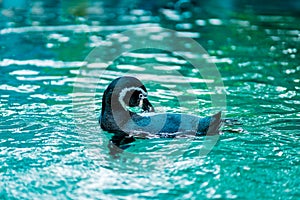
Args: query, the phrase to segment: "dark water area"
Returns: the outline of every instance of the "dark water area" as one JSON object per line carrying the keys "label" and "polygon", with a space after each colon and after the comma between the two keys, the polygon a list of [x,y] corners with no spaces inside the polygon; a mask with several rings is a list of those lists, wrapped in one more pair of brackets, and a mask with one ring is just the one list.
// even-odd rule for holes
{"label": "dark water area", "polygon": [[[299,59],[300,39],[300,3],[296,1],[239,1],[230,0],[218,1],[66,1],[0,0],[0,68],[1,72],[0,87],[0,199],[190,199],[299,199],[299,175],[300,83],[300,63]],[[200,152],[205,151],[209,138],[180,139],[176,140],[162,139],[137,140],[116,158],[110,155],[108,145],[111,135],[101,130],[97,120],[100,112],[102,93],[112,80],[123,75],[132,75],[141,79],[148,89],[150,100],[158,112],[188,113],[203,116],[211,115],[219,109],[212,100],[213,95],[220,93],[226,98],[219,100],[224,104],[223,116],[238,119],[243,124],[235,128],[243,131],[224,131],[207,155],[201,156]],[[153,44],[180,44],[184,41],[196,41],[208,53],[202,55],[185,49],[177,54],[159,49],[143,49],[123,54],[108,64],[92,57],[97,54],[107,58],[114,54],[112,41],[118,41],[121,48],[128,48],[128,32],[138,29],[144,29],[143,34],[152,37]],[[200,60],[208,66],[214,65],[221,80],[204,76],[192,67],[188,59]],[[207,85],[219,81],[224,85],[221,92]],[[176,40],[170,42],[170,37],[164,29],[176,31]]]}

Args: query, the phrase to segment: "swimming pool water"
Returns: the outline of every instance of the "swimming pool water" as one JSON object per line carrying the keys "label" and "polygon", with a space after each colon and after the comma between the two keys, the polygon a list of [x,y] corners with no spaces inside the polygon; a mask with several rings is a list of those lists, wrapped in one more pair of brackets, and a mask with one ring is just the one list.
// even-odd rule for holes
{"label": "swimming pool water", "polygon": [[[196,8],[186,7],[187,11],[166,8],[155,12],[139,9],[131,9],[127,10],[111,8],[95,3],[88,6],[89,14],[82,14],[80,9],[75,12],[76,17],[61,13],[69,5],[47,6],[32,0],[31,5],[32,9],[25,14],[18,10],[2,9],[0,36],[0,67],[1,71],[0,88],[0,199],[146,199],[150,198],[171,199],[201,199],[205,198],[230,199],[299,199],[299,177],[300,171],[299,167],[300,65],[299,59],[300,37],[299,16],[289,14],[285,15],[256,13],[251,11],[226,13],[221,14],[200,12]],[[211,151],[205,156],[199,156],[199,152],[205,148],[205,138],[169,140],[165,139],[138,140],[130,147],[116,157],[111,155],[108,146],[110,134],[102,131],[98,125],[97,119],[100,110],[102,93],[111,80],[119,76],[131,74],[141,77],[149,91],[149,98],[158,112],[181,112],[206,116],[215,112],[210,99],[212,91],[206,87],[206,82],[182,57],[158,50],[143,50],[126,54],[115,60],[109,69],[100,78],[91,69],[85,74],[81,69],[87,65],[87,57],[94,48],[106,44],[101,42],[113,34],[139,27],[147,28],[155,26],[176,30],[186,37],[193,38],[207,50],[211,60],[215,63],[224,83],[226,98],[226,117],[237,118],[242,122],[242,132],[224,131]],[[91,66],[96,71],[103,70],[103,65]],[[192,95],[196,95],[198,99],[188,99]],[[96,95],[91,94],[92,89],[96,89]],[[182,101],[178,101],[179,97],[187,97]],[[73,90],[80,86],[82,91]],[[186,79],[191,87],[187,88]],[[84,80],[93,80],[87,84]],[[164,39],[166,35],[158,35]],[[180,77],[175,74],[180,71]]]}

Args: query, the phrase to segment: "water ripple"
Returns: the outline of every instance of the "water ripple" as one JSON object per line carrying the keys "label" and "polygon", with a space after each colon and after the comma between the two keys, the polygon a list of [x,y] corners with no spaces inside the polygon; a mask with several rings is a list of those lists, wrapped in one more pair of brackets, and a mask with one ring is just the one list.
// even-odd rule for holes
{"label": "water ripple", "polygon": [[[1,67],[5,67],[9,66],[14,65],[24,66],[29,65],[41,67],[52,67],[57,68],[76,67],[80,67],[85,65],[87,63],[83,62],[67,62],[51,60],[19,60],[5,59],[1,61],[0,60],[0,65]],[[21,72],[23,73],[27,71],[22,70]],[[12,73],[12,75],[16,75],[16,71],[15,73]],[[17,74],[21,74],[19,70]],[[35,73],[33,72],[31,71],[31,73]],[[27,73],[28,75],[28,70]]]}
{"label": "water ripple", "polygon": [[159,25],[155,23],[147,23],[143,24],[130,25],[106,26],[91,26],[82,24],[80,25],[73,25],[53,26],[33,26],[25,27],[9,28],[5,28],[1,30],[0,31],[0,35],[4,35],[13,33],[22,34],[20,33],[40,32],[53,32],[66,31],[70,31],[80,33],[89,33],[93,32],[110,31],[122,31],[134,28],[148,27],[151,26],[157,27]]}

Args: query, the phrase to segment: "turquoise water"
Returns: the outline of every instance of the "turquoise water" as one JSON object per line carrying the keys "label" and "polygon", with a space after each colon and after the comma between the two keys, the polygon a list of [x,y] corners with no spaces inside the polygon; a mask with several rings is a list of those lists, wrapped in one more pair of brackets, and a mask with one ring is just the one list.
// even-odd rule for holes
{"label": "turquoise water", "polygon": [[[2,8],[0,39],[0,109],[1,113],[0,132],[0,199],[145,199],[149,198],[174,199],[203,199],[207,198],[224,199],[300,199],[299,162],[299,116],[300,64],[299,59],[300,37],[299,16],[287,13],[256,13],[249,9],[244,12],[226,9],[227,12],[200,12],[198,7],[186,7],[188,11],[165,9],[155,12],[144,10],[124,10],[95,3],[87,6],[87,10],[76,9],[69,5],[62,4],[51,6],[33,0],[29,11]],[[153,50],[143,50],[124,55],[117,59],[101,77],[96,74],[103,69],[103,65],[91,65],[87,74],[83,69],[88,65],[87,59],[94,48],[106,44],[101,42],[113,34],[139,27],[153,27],[153,25],[178,31],[186,37],[193,38],[207,50],[211,60],[215,63],[223,81],[226,98],[226,117],[238,118],[244,124],[240,126],[241,132],[224,131],[211,151],[205,156],[198,155],[208,141],[204,138],[171,140],[165,139],[138,140],[123,153],[113,157],[107,145],[111,135],[101,131],[97,123],[101,102],[102,93],[109,82],[119,76],[133,74],[142,79],[149,91],[149,98],[158,112],[181,112],[200,115],[210,115],[216,111],[212,104],[210,95],[216,92],[206,87],[206,80],[202,77],[181,57],[163,51]],[[68,14],[67,10],[78,16]],[[92,91],[96,88],[96,96]],[[174,72],[180,71],[180,76]]]}

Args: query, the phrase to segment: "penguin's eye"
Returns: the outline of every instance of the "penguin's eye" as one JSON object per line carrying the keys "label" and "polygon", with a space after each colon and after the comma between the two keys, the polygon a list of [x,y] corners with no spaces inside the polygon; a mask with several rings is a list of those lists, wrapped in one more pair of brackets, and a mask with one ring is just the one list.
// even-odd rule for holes
{"label": "penguin's eye", "polygon": [[140,100],[141,99],[145,98],[144,97],[144,96],[141,92],[139,95]]}

